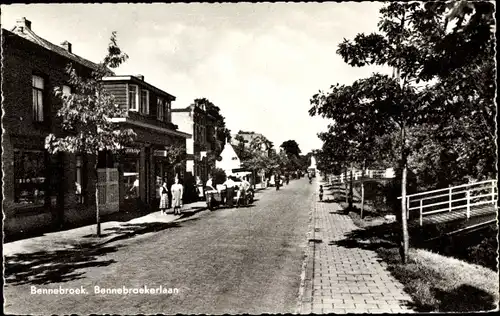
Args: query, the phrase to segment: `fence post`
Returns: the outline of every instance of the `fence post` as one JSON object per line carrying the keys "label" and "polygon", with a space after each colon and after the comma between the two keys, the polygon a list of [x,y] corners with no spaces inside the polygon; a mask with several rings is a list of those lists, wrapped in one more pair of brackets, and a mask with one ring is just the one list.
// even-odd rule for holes
{"label": "fence post", "polygon": [[470,189],[466,192],[467,202],[467,219],[469,219],[470,215]]}
{"label": "fence post", "polygon": [[495,181],[492,181],[492,188],[491,186],[492,191],[491,196],[492,194],[492,203],[495,204]]}
{"label": "fence post", "polygon": [[450,185],[449,190],[449,210],[451,213],[452,207],[452,188]]}
{"label": "fence post", "polygon": [[410,205],[409,201],[409,197],[406,197],[406,203],[407,215],[407,219],[409,219],[409,203]]}
{"label": "fence post", "polygon": [[420,226],[424,225],[423,224],[423,201],[424,200],[420,199]]}

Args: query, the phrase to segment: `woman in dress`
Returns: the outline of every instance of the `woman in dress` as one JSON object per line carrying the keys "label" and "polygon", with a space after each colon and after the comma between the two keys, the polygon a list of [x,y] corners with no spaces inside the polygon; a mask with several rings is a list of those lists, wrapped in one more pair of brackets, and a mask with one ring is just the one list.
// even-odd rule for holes
{"label": "woman in dress", "polygon": [[175,182],[171,187],[172,201],[172,205],[174,209],[174,214],[181,214],[182,201],[183,193],[183,188],[182,184],[179,183],[179,180],[176,176],[175,181]]}
{"label": "woman in dress", "polygon": [[168,209],[168,188],[166,182],[163,182],[163,184],[160,189],[160,204],[159,209],[160,207],[161,214],[166,214],[166,210]]}

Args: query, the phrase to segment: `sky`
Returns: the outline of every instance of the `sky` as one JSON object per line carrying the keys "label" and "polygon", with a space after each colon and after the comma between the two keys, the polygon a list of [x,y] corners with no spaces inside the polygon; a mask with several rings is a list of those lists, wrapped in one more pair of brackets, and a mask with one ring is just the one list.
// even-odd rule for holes
{"label": "sky", "polygon": [[352,39],[359,33],[376,32],[381,2],[322,3],[230,3],[218,4],[200,3],[181,4],[18,4],[1,6],[1,26],[9,30],[13,28],[18,18],[25,17],[32,22],[32,31],[56,45],[66,40],[72,43],[73,53],[95,62],[101,61],[105,55],[111,32],[117,31],[119,47],[131,57],[126,63],[116,70],[117,75],[144,75],[145,81],[175,96],[172,108],[188,107],[195,98],[206,98],[219,107],[232,134],[240,130],[261,133],[278,147],[286,140],[296,140],[303,154],[322,146],[316,134],[327,129],[328,121],[319,117],[309,117],[310,98],[320,90],[326,91],[334,84],[349,84],[376,71],[390,73],[388,69],[377,67],[353,68],[346,64],[336,52],[343,39]]}

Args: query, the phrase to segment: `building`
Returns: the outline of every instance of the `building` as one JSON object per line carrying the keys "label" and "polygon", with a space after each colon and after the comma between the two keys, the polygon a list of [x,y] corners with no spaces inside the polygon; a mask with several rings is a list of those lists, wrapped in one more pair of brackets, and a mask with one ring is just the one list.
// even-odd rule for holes
{"label": "building", "polygon": [[[4,230],[7,235],[24,235],[32,231],[45,230],[66,225],[76,225],[95,222],[95,204],[96,176],[91,168],[97,160],[99,169],[100,205],[104,206],[102,214],[117,211],[120,203],[127,201],[125,187],[127,166],[121,164],[127,162],[127,157],[116,157],[103,153],[98,156],[64,153],[50,156],[44,147],[46,136],[50,133],[60,134],[61,130],[56,114],[62,101],[52,93],[55,87],[60,87],[64,93],[72,93],[66,68],[70,62],[81,76],[89,76],[98,65],[73,53],[73,45],[65,40],[60,47],[34,34],[30,20],[23,18],[18,20],[12,31],[2,29],[2,51],[3,61],[1,86],[3,111],[2,124],[3,130],[2,139],[3,195],[2,207],[4,211]],[[138,96],[143,87],[147,90],[150,113],[145,115],[131,111],[117,123],[132,127],[138,135],[135,148],[124,149],[127,154],[136,154],[136,171],[140,172],[136,200],[148,206],[155,195],[153,185],[157,162],[156,156],[165,156],[164,145],[174,143],[185,147],[185,141],[190,135],[175,130],[175,125],[170,123],[169,105],[164,108],[164,121],[157,120],[157,94],[170,102],[176,98],[149,85],[137,78],[123,81],[136,84]],[[121,94],[118,90],[113,92],[122,106],[128,106],[129,91],[125,89],[126,97],[120,101]],[[121,82],[110,80],[110,92],[114,83]]]}
{"label": "building", "polygon": [[103,78],[104,88],[113,95],[117,104],[129,114],[125,117],[114,119],[115,122],[124,128],[132,128],[137,135],[132,145],[124,149],[120,154],[108,155],[106,168],[112,168],[116,166],[119,176],[119,186],[120,208],[125,209],[140,207],[153,208],[158,203],[160,186],[164,180],[169,186],[173,183],[175,174],[184,179],[185,166],[180,166],[176,170],[169,158],[169,146],[186,149],[186,140],[192,136],[177,130],[177,125],[172,123],[171,104],[176,100],[174,96],[146,82],[143,75],[128,76],[112,76]]}
{"label": "building", "polygon": [[[70,61],[82,76],[89,75],[97,64],[73,54],[71,43],[65,42],[59,46],[50,43],[33,32],[31,22],[23,18],[18,20],[15,27],[10,31],[2,29],[2,49],[3,61],[2,74],[3,110],[2,125],[3,129],[2,138],[3,193],[4,227],[6,234],[21,234],[33,229],[60,225],[64,222],[75,222],[91,216],[95,218],[95,211],[90,210],[94,199],[85,193],[95,191],[95,175],[86,173],[85,164],[94,164],[95,158],[90,156],[86,161],[73,155],[65,154],[50,157],[44,148],[45,137],[50,133],[58,131],[55,115],[62,102],[52,92],[55,87],[61,87],[67,94],[71,90],[67,82],[69,78],[64,69]],[[75,184],[78,180],[81,190],[76,191]]]}
{"label": "building", "polygon": [[205,109],[203,104],[195,103],[185,108],[172,109],[172,120],[179,126],[179,130],[193,135],[192,139],[188,139],[186,147],[187,151],[186,172],[191,174],[195,177],[199,177],[204,184],[208,179],[208,176],[214,166],[210,165],[207,154],[215,150],[215,129],[216,119]]}
{"label": "building", "polygon": [[233,147],[229,142],[224,147],[224,148],[220,155],[221,159],[216,162],[216,167],[222,169],[227,175],[231,175],[236,173],[236,172],[240,171],[241,167],[241,162]]}

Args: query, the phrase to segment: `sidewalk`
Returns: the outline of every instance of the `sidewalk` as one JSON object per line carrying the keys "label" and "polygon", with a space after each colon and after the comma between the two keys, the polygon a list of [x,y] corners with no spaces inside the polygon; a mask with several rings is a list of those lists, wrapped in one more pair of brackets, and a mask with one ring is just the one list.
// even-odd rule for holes
{"label": "sidewalk", "polygon": [[37,237],[23,239],[3,244],[3,253],[6,258],[15,255],[40,252],[64,250],[82,247],[84,245],[99,246],[123,238],[145,232],[155,230],[154,225],[166,225],[190,216],[206,209],[206,201],[200,201],[189,204],[185,204],[182,211],[183,215],[175,215],[171,214],[163,215],[158,211],[125,222],[113,221],[105,222],[101,223],[101,237],[95,237],[96,228],[95,224],[62,231],[47,233]]}
{"label": "sidewalk", "polygon": [[317,193],[313,205],[312,231],[309,243],[309,255],[306,265],[304,285],[304,291],[301,301],[300,313],[341,313],[404,313],[413,311],[406,305],[411,302],[410,296],[404,292],[402,284],[393,277],[385,268],[386,264],[379,259],[375,251],[359,248],[354,241],[351,246],[345,235],[359,228],[354,224],[348,215],[344,215],[339,204],[334,202],[319,202]]}

